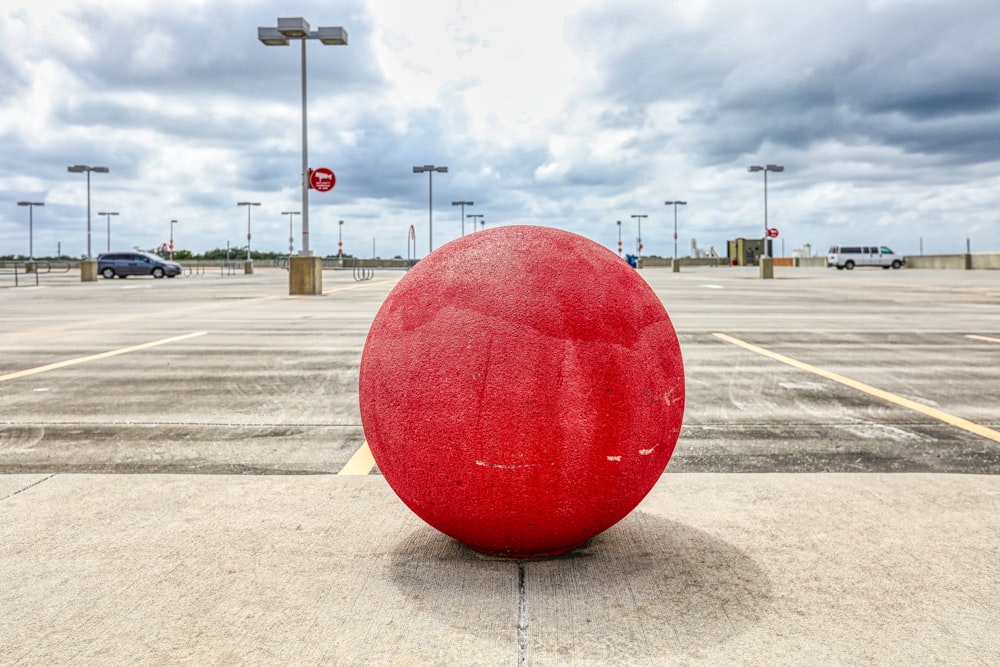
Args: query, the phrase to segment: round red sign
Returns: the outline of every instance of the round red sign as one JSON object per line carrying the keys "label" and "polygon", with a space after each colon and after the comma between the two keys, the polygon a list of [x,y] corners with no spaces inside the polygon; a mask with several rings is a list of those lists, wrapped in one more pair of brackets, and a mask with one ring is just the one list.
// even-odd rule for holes
{"label": "round red sign", "polygon": [[309,181],[310,188],[323,192],[331,190],[337,181],[334,174],[329,168],[318,168],[311,171]]}
{"label": "round red sign", "polygon": [[768,237],[773,238],[774,238],[778,237],[779,233],[779,232],[777,228],[768,228],[767,233],[768,233]]}

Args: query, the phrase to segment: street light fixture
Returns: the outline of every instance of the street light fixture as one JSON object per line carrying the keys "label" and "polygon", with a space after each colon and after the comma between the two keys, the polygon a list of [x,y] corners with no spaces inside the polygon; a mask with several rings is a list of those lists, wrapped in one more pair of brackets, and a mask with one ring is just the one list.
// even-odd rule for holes
{"label": "street light fixture", "polygon": [[473,201],[453,201],[452,204],[453,206],[460,205],[461,207],[461,231],[463,237],[464,235],[464,223],[465,217],[464,208],[466,205],[471,206],[475,205]]}
{"label": "street light fixture", "polygon": [[483,214],[469,214],[465,217],[472,218],[472,231],[475,232],[477,220],[483,217]]}
{"label": "street light fixture", "polygon": [[618,232],[618,251],[620,258],[622,255],[622,242],[621,229],[622,223],[619,219],[617,222]]}
{"label": "street light fixture", "polygon": [[246,201],[244,202],[238,202],[236,206],[246,206],[247,208],[248,223],[247,228],[248,228],[247,237],[247,258],[246,260],[248,264],[252,263],[251,250],[251,207],[256,206],[260,206],[260,202],[250,202]]}
{"label": "street light fixture", "polygon": [[664,204],[668,206],[673,205],[674,209],[674,230],[673,234],[674,244],[674,254],[673,258],[676,263],[677,259],[677,243],[678,239],[677,226],[677,205],[687,205],[687,201],[666,201]]}
{"label": "street light fixture", "polygon": [[98,212],[98,215],[102,215],[107,216],[107,252],[110,252],[110,216],[117,216],[120,214],[117,212]]}
{"label": "street light fixture", "polygon": [[103,173],[109,173],[109,168],[104,166],[75,165],[67,167],[68,172],[73,173],[87,173],[87,260],[92,260],[91,243],[91,208],[90,185],[90,172]]}
{"label": "street light fixture", "polygon": [[637,267],[640,261],[641,262],[643,246],[641,234],[641,222],[643,218],[647,218],[648,214],[632,214],[631,217],[637,219],[638,226],[637,241]]}
{"label": "street light fixture", "polygon": [[[301,215],[300,211],[283,211],[282,215],[289,215],[289,253],[290,257],[293,254],[294,250],[293,223],[293,215]],[[249,208],[248,211],[249,214]]]}
{"label": "street light fixture", "polygon": [[448,166],[423,165],[423,166],[413,166],[413,173],[428,173],[429,181],[429,252],[433,251],[432,216],[432,177],[434,172],[443,173],[448,173]]}
{"label": "street light fixture", "polygon": [[44,202],[19,201],[18,206],[25,206],[29,207],[29,260],[33,260],[33,208],[37,206],[44,206]]}
{"label": "street light fixture", "polygon": [[173,260],[174,258],[174,238],[173,233],[174,225],[178,223],[178,220],[174,219],[170,219],[170,238],[169,245],[170,259]]}
{"label": "street light fixture", "polygon": [[769,236],[768,215],[767,172],[784,172],[784,166],[772,164],[765,165],[767,166],[754,165],[748,166],[748,172],[754,173],[764,171],[764,225],[763,248],[763,256],[770,257],[767,246]]}
{"label": "street light fixture", "polygon": [[300,252],[301,256],[312,256],[309,241],[309,207],[308,202],[309,178],[307,124],[307,79],[306,40],[317,39],[324,45],[348,45],[348,35],[343,27],[321,27],[312,32],[308,23],[303,17],[277,18],[277,27],[258,27],[258,38],[265,46],[288,46],[292,39],[301,40],[302,156],[302,248]]}
{"label": "street light fixture", "polygon": [[342,232],[344,221],[339,219],[338,224],[338,258],[342,261],[343,255],[343,251]]}

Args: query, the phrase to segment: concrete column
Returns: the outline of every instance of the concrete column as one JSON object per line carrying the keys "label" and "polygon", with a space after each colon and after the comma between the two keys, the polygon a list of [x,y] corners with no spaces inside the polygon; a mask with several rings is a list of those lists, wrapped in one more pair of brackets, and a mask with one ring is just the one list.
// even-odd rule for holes
{"label": "concrete column", "polygon": [[672,259],[672,273],[676,273],[680,272],[680,260],[676,259]]}
{"label": "concrete column", "polygon": [[253,265],[253,261],[244,261],[244,270],[245,274],[249,275],[254,273]]}
{"label": "concrete column", "polygon": [[289,261],[289,295],[322,295],[322,279],[323,261],[322,257],[296,255],[291,257]]}
{"label": "concrete column", "polygon": [[773,271],[773,258],[767,257],[760,257],[760,279],[773,279],[774,276]]}
{"label": "concrete column", "polygon": [[80,265],[81,273],[81,282],[93,282],[98,280],[98,262],[94,259],[82,260]]}

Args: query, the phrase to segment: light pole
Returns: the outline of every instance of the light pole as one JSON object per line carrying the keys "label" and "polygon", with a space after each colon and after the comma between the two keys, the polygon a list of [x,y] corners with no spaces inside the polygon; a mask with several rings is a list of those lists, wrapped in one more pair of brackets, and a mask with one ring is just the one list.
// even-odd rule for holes
{"label": "light pole", "polygon": [[677,226],[677,205],[687,205],[687,201],[666,201],[664,204],[668,206],[673,205],[674,209],[674,230],[673,234],[674,244],[674,252],[673,259],[675,263],[677,260],[677,243],[678,239]]}
{"label": "light pole", "polygon": [[448,166],[423,165],[423,166],[413,166],[413,173],[428,173],[429,179],[429,252],[433,251],[432,216],[432,177],[434,172],[443,173],[448,173]]}
{"label": "light pole", "polygon": [[102,215],[107,216],[107,252],[110,252],[110,216],[118,216],[119,212],[111,212],[98,212],[98,215]]}
{"label": "light pole", "polygon": [[[87,173],[87,254],[86,258],[88,261],[92,259],[91,244],[91,208],[90,185],[90,172],[103,173],[109,173],[109,168],[104,166],[75,165],[67,167],[68,172],[73,173]],[[94,278],[96,281],[96,272]]]}
{"label": "light pole", "polygon": [[170,259],[173,260],[174,256],[173,250],[174,248],[174,241],[173,232],[174,226],[179,221],[175,219],[170,219],[170,238],[169,245]]}
{"label": "light pole", "polygon": [[619,219],[617,222],[618,232],[618,251],[620,258],[622,255],[622,244],[621,229],[622,223]]}
{"label": "light pole", "polygon": [[309,178],[307,122],[307,74],[306,41],[315,38],[325,45],[348,45],[348,35],[343,27],[321,27],[314,31],[310,30],[309,24],[303,17],[277,18],[277,27],[258,27],[258,38],[265,46],[288,46],[291,39],[301,40],[301,92],[302,124],[302,243],[301,256],[311,256],[309,240],[309,207],[308,202]]}
{"label": "light pole", "polygon": [[480,229],[481,231],[484,230],[485,226],[485,218],[481,216],[480,219]]}
{"label": "light pole", "polygon": [[[291,256],[294,251],[293,221],[293,215],[301,215],[301,213],[297,211],[286,211],[281,214],[289,216],[289,255]],[[248,211],[249,214],[249,208]]]}
{"label": "light pole", "polygon": [[465,217],[472,218],[472,231],[475,232],[477,220],[483,217],[483,214],[469,214]]}
{"label": "light pole", "polygon": [[247,261],[246,273],[252,273],[251,239],[251,207],[256,206],[260,206],[260,202],[253,202],[246,201],[242,202],[238,202],[237,206],[247,206],[247,254],[246,263]]}
{"label": "light pole", "polygon": [[784,166],[772,164],[765,165],[767,166],[752,165],[747,168],[750,173],[764,171],[764,225],[763,248],[763,256],[770,257],[767,246],[769,236],[768,217],[768,212],[767,177],[767,172],[784,172]]}
{"label": "light pole", "polygon": [[29,207],[29,261],[33,261],[33,208],[37,206],[44,206],[44,202],[19,201],[18,206],[25,206]]}
{"label": "light pole", "polygon": [[649,216],[646,214],[632,214],[631,217],[637,219],[638,226],[637,241],[637,268],[641,261],[643,246],[641,234],[641,220]]}
{"label": "light pole", "polygon": [[343,251],[342,232],[344,221],[339,219],[338,224],[338,258],[341,262],[342,267],[343,255]]}
{"label": "light pole", "polygon": [[464,235],[464,223],[465,217],[464,208],[466,205],[473,206],[475,202],[469,201],[453,201],[452,204],[453,206],[460,205],[461,207],[461,231],[463,237]]}

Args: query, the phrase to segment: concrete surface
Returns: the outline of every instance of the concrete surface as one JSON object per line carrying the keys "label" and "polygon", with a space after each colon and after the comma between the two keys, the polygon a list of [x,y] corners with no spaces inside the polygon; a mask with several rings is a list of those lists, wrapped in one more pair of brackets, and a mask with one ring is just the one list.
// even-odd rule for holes
{"label": "concrete surface", "polygon": [[[835,664],[997,664],[1000,660],[1000,477],[1000,274],[983,271],[840,271],[778,267],[773,280],[760,281],[756,267],[641,271],[664,302],[678,332],[685,360],[688,408],[677,450],[665,474],[638,510],[585,547],[559,559],[518,563],[480,557],[421,523],[401,505],[379,476],[335,476],[363,441],[356,396],[358,363],[369,323],[400,272],[378,271],[372,281],[355,284],[349,271],[326,271],[324,296],[290,297],[287,272],[261,268],[255,274],[82,282],[78,274],[42,275],[40,287],[0,288],[0,665],[103,664],[482,664],[486,665]],[[728,342],[714,333],[878,389],[946,416],[942,419]]]}
{"label": "concrete surface", "polygon": [[481,556],[426,526],[404,508],[381,478],[153,475],[56,475],[0,502],[0,610],[0,645],[5,665],[100,664],[654,665],[673,664],[997,664],[1000,659],[1000,478],[993,476],[841,474],[720,475],[666,475],[635,513],[579,550],[558,559],[520,562]]}

